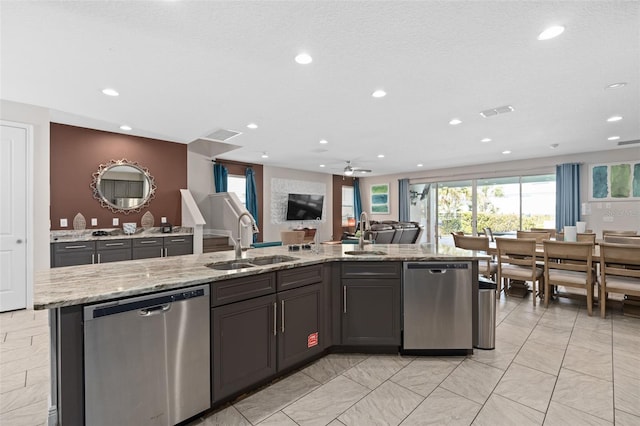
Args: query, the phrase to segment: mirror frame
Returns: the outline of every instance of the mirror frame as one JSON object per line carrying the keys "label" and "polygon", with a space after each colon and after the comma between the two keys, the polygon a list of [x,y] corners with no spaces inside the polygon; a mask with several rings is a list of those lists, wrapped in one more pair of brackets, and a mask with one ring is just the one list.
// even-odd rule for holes
{"label": "mirror frame", "polygon": [[[93,197],[100,202],[101,206],[109,209],[115,213],[121,213],[128,214],[134,212],[139,212],[144,208],[149,206],[151,200],[155,198],[155,193],[157,188],[154,177],[149,173],[148,169],[140,165],[136,162],[127,160],[123,158],[122,160],[112,160],[105,164],[100,164],[98,170],[92,174],[93,180],[90,186],[93,191]],[[107,200],[100,189],[100,183],[105,173],[112,168],[118,166],[129,166],[137,169],[142,173],[149,184],[149,191],[142,203],[134,207],[125,208],[116,206]]]}

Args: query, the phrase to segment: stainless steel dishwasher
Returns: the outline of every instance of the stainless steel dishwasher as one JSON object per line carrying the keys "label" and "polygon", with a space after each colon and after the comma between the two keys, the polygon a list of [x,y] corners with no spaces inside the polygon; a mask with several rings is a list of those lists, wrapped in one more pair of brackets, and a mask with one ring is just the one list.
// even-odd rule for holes
{"label": "stainless steel dishwasher", "polygon": [[210,317],[209,286],[204,285],[84,307],[85,424],[90,425],[173,425],[210,408]]}
{"label": "stainless steel dishwasher", "polygon": [[472,262],[445,262],[403,262],[403,352],[464,353],[471,353],[473,348],[473,297]]}

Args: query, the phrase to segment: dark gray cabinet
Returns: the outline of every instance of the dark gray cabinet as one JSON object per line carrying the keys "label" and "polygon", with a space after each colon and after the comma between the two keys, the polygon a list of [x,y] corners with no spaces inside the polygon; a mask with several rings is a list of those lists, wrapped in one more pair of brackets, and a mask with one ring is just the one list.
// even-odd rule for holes
{"label": "dark gray cabinet", "polygon": [[133,239],[132,259],[142,259],[160,257],[175,256],[193,253],[193,238],[190,234],[185,236],[174,236],[164,237],[160,236],[151,238],[139,238]]}
{"label": "dark gray cabinet", "polygon": [[131,260],[132,257],[130,240],[123,239],[121,240],[112,240],[84,241],[68,243],[53,243],[51,246],[51,263],[52,267],[58,267],[111,262],[127,260]]}
{"label": "dark gray cabinet", "polygon": [[392,262],[350,262],[342,264],[342,274],[341,287],[342,297],[341,306],[342,310],[341,319],[341,345],[400,346],[401,294],[401,264]]}
{"label": "dark gray cabinet", "polygon": [[211,330],[213,385],[212,393],[214,401],[218,401],[274,375],[277,371],[276,348],[276,312],[277,308],[276,295],[273,294],[213,308],[211,318]]}
{"label": "dark gray cabinet", "polygon": [[131,240],[124,240],[100,240],[96,242],[96,249],[97,259],[96,263],[105,263],[118,261],[131,260],[132,258],[131,245]]}
{"label": "dark gray cabinet", "polygon": [[193,254],[193,236],[174,236],[172,237],[164,237],[164,246],[165,250],[164,255],[165,257],[182,255]]}

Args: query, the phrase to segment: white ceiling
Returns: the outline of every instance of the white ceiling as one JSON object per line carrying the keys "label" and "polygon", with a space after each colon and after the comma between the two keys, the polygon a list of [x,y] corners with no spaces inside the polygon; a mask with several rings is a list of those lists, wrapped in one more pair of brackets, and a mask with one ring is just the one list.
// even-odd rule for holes
{"label": "white ceiling", "polygon": [[[373,169],[375,175],[418,171],[418,163],[429,169],[611,149],[617,145],[606,138],[619,135],[622,141],[640,139],[640,3],[636,1],[370,1],[346,2],[316,1],[210,1],[1,2],[1,98],[52,109],[52,121],[185,143],[189,143],[220,128],[243,132],[229,141],[240,148],[221,154],[219,158],[337,174],[347,160],[353,160],[353,165]],[[566,26],[564,34],[550,41],[537,41],[537,34],[554,23]],[[478,115],[481,110],[512,104],[516,111],[487,119]],[[302,50],[312,55],[313,63],[305,66],[294,63],[294,56]],[[100,93],[105,86],[117,89],[121,96],[113,98]],[[373,99],[370,94],[381,87],[389,93],[384,99]],[[607,84],[626,81],[624,88],[604,90]],[[611,124],[605,119],[618,114],[625,119]],[[454,116],[464,122],[456,127],[447,124]],[[133,127],[131,133],[118,130],[125,123]],[[260,125],[255,131],[245,127],[250,121]],[[270,158],[260,158],[264,150]]]}

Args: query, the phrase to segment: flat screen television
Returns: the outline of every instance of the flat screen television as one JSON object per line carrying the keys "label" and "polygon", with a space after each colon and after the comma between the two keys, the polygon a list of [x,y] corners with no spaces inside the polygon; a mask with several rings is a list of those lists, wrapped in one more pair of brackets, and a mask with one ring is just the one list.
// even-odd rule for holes
{"label": "flat screen television", "polygon": [[322,217],[324,195],[304,194],[294,194],[290,193],[288,196],[286,219],[291,221],[310,220],[315,220]]}

